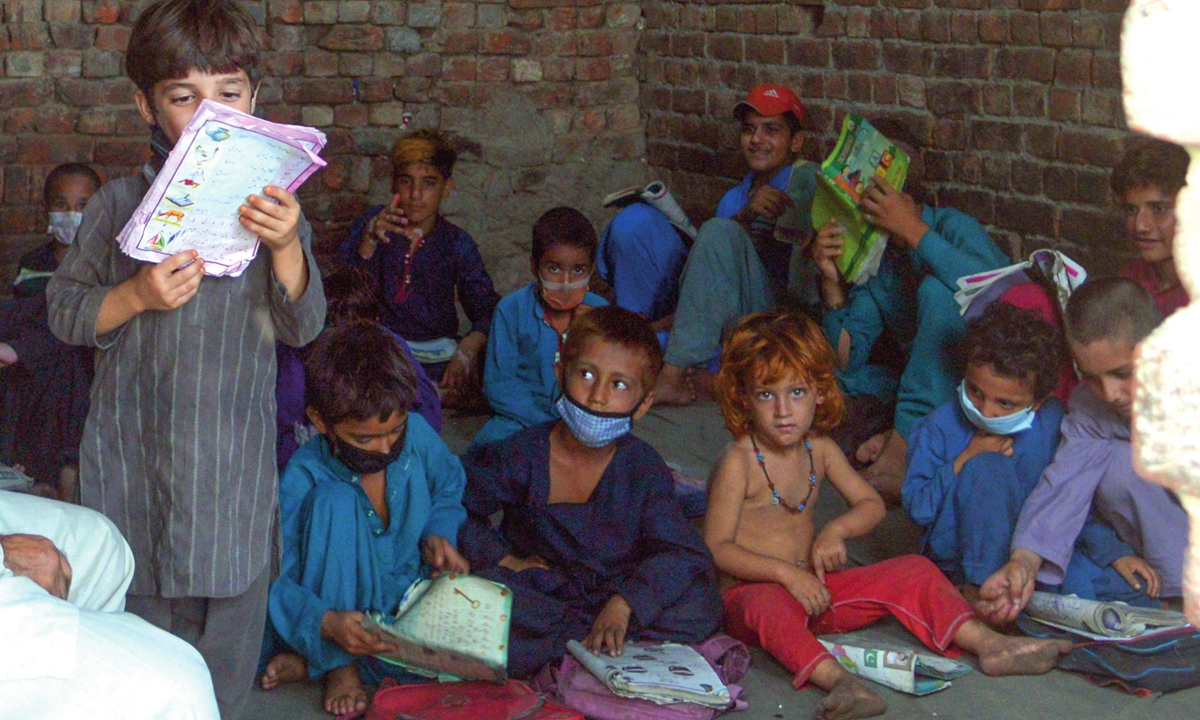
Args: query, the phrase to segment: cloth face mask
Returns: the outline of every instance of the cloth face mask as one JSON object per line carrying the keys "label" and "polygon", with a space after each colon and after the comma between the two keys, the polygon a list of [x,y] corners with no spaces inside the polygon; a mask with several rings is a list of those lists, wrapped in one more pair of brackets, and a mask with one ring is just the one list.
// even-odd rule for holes
{"label": "cloth face mask", "polygon": [[546,304],[555,311],[564,312],[570,311],[583,302],[589,287],[591,274],[586,277],[573,282],[561,283],[544,280],[539,276],[539,282],[541,289],[541,295]]}
{"label": "cloth face mask", "polygon": [[594,448],[602,447],[631,432],[632,428],[632,417],[641,405],[641,400],[630,413],[599,413],[589,410],[572,399],[564,392],[555,404],[555,408],[576,438],[587,447]]}
{"label": "cloth face mask", "polygon": [[959,390],[959,400],[964,413],[972,425],[983,431],[998,435],[1012,435],[1028,429],[1032,426],[1036,412],[1032,406],[1024,408],[1006,416],[991,418],[986,417],[974,406],[967,393],[965,381],[960,383]]}
{"label": "cloth face mask", "polygon": [[55,237],[60,244],[67,245],[72,244],[83,217],[82,212],[72,211],[63,211],[61,212],[49,212],[49,225],[47,232]]}
{"label": "cloth face mask", "polygon": [[400,456],[406,441],[407,423],[403,432],[387,453],[365,450],[354,446],[333,434],[331,445],[331,454],[355,474],[362,475],[368,475],[383,471]]}

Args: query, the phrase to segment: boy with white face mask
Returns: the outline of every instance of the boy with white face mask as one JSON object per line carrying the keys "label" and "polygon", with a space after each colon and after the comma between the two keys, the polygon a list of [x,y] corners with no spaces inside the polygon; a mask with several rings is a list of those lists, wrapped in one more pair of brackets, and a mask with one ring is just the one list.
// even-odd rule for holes
{"label": "boy with white face mask", "polygon": [[[459,532],[459,547],[476,574],[505,584],[514,592],[508,670],[513,677],[527,677],[564,654],[567,640],[576,639],[595,654],[619,655],[628,639],[698,643],[718,630],[722,605],[710,578],[712,557],[675,500],[671,472],[655,450],[630,434],[632,423],[644,416],[654,401],[652,389],[662,363],[662,352],[648,320],[630,310],[609,306],[592,310],[571,324],[557,367],[563,396],[557,405],[563,419],[526,428],[501,443],[479,446],[462,458],[468,481],[462,500],[469,517]],[[489,518],[503,509],[501,527],[493,528]]]}
{"label": "boy with white face mask", "polygon": [[[967,586],[968,595],[1006,562],[1014,529],[1024,502],[1053,458],[1059,443],[1059,427],[1066,411],[1053,395],[1063,350],[1059,333],[1034,312],[996,301],[968,325],[965,347],[966,370],[956,399],[947,403],[915,425],[908,455],[908,471],[902,489],[903,508],[916,523],[926,528],[923,551],[955,584]],[[1134,553],[1108,529],[1102,526],[1088,529],[1086,536],[1094,542],[1087,550],[1102,565]]]}
{"label": "boy with white face mask", "polygon": [[483,390],[494,415],[474,437],[474,446],[500,441],[525,428],[559,418],[556,408],[557,384],[554,368],[566,330],[573,320],[594,308],[608,304],[604,299],[588,290],[595,267],[598,240],[590,221],[579,211],[569,207],[558,207],[545,212],[533,226],[530,266],[535,281],[503,298],[496,307],[488,339],[483,375]]}
{"label": "boy with white face mask", "polygon": [[99,175],[87,164],[74,163],[57,166],[47,175],[42,201],[49,220],[49,241],[22,256],[13,289],[14,300],[0,308],[0,377],[4,391],[7,413],[0,421],[0,446],[12,449],[10,454],[0,454],[1,461],[22,466],[39,483],[36,492],[69,501],[74,499],[79,443],[88,408],[88,392],[92,376],[91,351],[66,345],[53,336],[48,327],[45,287],[72,243],[85,206],[102,184]]}

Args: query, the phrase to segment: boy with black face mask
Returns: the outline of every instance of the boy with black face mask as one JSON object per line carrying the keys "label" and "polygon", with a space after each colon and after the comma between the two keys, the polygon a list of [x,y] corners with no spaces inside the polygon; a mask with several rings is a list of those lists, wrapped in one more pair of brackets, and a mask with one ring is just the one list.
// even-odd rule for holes
{"label": "boy with black face mask", "polygon": [[402,681],[416,679],[370,656],[395,648],[361,627],[365,611],[393,612],[409,585],[420,576],[443,571],[468,572],[469,566],[453,545],[465,513],[461,501],[465,477],[460,463],[421,415],[408,412],[416,392],[416,372],[393,333],[373,322],[360,321],[325,330],[306,359],[307,415],[321,434],[301,447],[292,458],[280,482],[280,518],[283,548],[281,574],[270,589],[269,615],[279,635],[293,650],[272,657],[260,681],[265,690],[307,677],[324,679],[324,709],[336,715],[364,710],[367,702],[362,673],[373,683],[388,673]]}
{"label": "boy with black face mask", "polygon": [[[526,428],[502,442],[478,447],[463,457],[469,480],[463,499],[470,518],[461,530],[460,544],[479,575],[505,584],[514,592],[508,670],[515,677],[532,676],[545,664],[564,655],[567,640],[576,639],[594,653],[620,654],[627,639],[696,643],[718,630],[722,608],[711,578],[712,557],[685,517],[675,497],[671,473],[655,449],[630,434],[632,423],[645,415],[654,400],[652,390],[663,356],[649,320],[629,310],[611,306],[596,308],[576,319],[569,327],[556,369],[562,394],[554,407],[561,419]],[[500,509],[504,514],[499,530],[492,527],[489,518]]]}

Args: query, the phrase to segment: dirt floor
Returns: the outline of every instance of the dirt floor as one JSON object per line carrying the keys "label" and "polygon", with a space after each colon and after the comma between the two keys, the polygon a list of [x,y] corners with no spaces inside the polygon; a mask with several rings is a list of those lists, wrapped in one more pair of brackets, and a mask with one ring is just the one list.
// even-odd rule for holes
{"label": "dirt floor", "polygon": [[[900,720],[928,719],[1015,720],[1037,719],[1126,720],[1136,719],[1189,720],[1200,716],[1200,688],[1141,699],[1112,689],[1095,687],[1079,675],[1057,670],[1040,677],[988,678],[975,669],[942,691],[919,699],[874,685],[889,703],[885,717]],[[652,444],[670,463],[689,476],[704,477],[730,436],[724,429],[715,404],[703,403],[687,408],[655,409],[635,426],[635,433]],[[811,718],[825,694],[816,689],[793,690],[788,673],[766,654],[754,649],[752,668],[742,684],[750,709],[727,717],[738,720]],[[244,720],[320,720],[331,717],[321,709],[319,688],[314,684],[288,686],[271,692],[254,691]],[[895,509],[870,537],[853,542],[849,552],[856,563],[863,564],[916,550],[919,532]],[[915,639],[895,621],[887,621],[862,631],[839,637],[891,648],[919,648]],[[453,451],[462,452],[484,419],[475,417],[450,420],[441,434]],[[824,493],[817,507],[817,523],[839,513],[844,507],[836,493]]]}

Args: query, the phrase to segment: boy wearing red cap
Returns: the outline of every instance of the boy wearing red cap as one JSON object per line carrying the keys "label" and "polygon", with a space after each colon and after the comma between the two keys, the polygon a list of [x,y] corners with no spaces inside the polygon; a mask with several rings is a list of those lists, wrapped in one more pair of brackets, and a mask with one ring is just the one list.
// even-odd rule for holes
{"label": "boy wearing red cap", "polygon": [[[750,170],[741,183],[728,191],[718,205],[715,218],[703,224],[684,268],[672,333],[666,348],[664,367],[655,390],[660,403],[685,405],[710,390],[712,372],[692,368],[715,357],[724,329],[747,314],[769,310],[779,294],[788,289],[815,288],[811,262],[792,263],[792,256],[804,249],[774,240],[775,223],[786,209],[796,204],[807,218],[811,209],[817,165],[805,162],[793,169],[803,143],[801,127],[805,107],[791,90],[777,85],[759,85],[734,107],[734,118],[741,124],[741,150]],[[788,194],[793,172],[803,173]],[[805,293],[803,298],[815,303],[815,293]]]}

